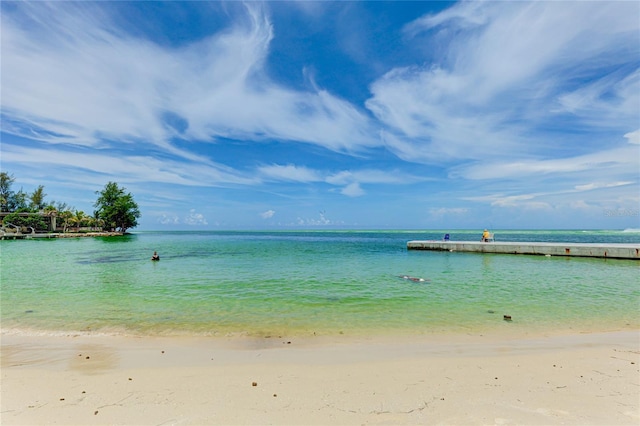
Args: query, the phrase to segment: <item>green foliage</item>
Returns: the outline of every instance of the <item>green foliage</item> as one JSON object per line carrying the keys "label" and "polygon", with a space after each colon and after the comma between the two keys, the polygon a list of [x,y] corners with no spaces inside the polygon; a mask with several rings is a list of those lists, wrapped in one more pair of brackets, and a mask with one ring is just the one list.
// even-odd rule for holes
{"label": "green foliage", "polygon": [[31,210],[28,205],[27,200],[27,194],[21,189],[17,193],[13,193],[12,197],[10,197],[9,202],[9,211],[19,211],[26,212]]}
{"label": "green foliage", "polygon": [[[14,176],[2,171],[0,174],[0,208],[3,212],[32,211],[32,206],[26,201],[31,198],[28,194],[21,189],[17,192],[13,191],[11,187],[15,181]],[[40,195],[44,198],[45,194],[40,190],[36,197]],[[42,185],[41,189],[45,189]]]}
{"label": "green foliage", "polygon": [[20,216],[19,213],[11,213],[4,218],[3,222],[7,227],[9,223],[10,224],[21,227],[33,227],[37,231],[46,231],[48,227],[42,216],[36,214],[32,214],[28,216]]}
{"label": "green foliage", "polygon": [[69,210],[65,210],[58,213],[58,217],[60,221],[59,226],[61,226],[63,230],[63,232],[66,232],[68,227],[70,226],[72,219],[74,216],[73,212]]}
{"label": "green foliage", "polygon": [[37,189],[29,196],[30,203],[30,207],[35,210],[39,211],[44,209],[46,204],[45,205],[44,198],[47,196],[44,192],[44,185],[39,185]]}
{"label": "green foliage", "polygon": [[15,180],[13,176],[5,172],[0,172],[0,211],[9,211],[8,204],[13,194],[11,187]]}
{"label": "green foliage", "polygon": [[[57,225],[65,232],[71,227],[77,228],[88,227],[100,227],[108,230],[126,232],[126,230],[137,226],[137,219],[141,216],[138,206],[130,193],[126,193],[124,188],[120,188],[115,182],[109,182],[102,191],[96,191],[99,196],[94,205],[96,209],[94,218],[65,204],[67,203],[45,202],[44,186],[40,185],[30,194],[25,193],[21,188],[17,193],[11,189],[15,180],[14,176],[4,172],[0,172],[0,211],[14,213],[7,216],[3,222],[22,227],[32,227],[38,230],[48,230],[46,216],[57,215]],[[22,216],[16,213],[38,213],[42,213]]]}
{"label": "green foliage", "polygon": [[108,182],[102,191],[95,192],[100,195],[94,205],[96,209],[94,213],[95,218],[104,222],[104,227],[112,231],[117,229],[122,232],[126,232],[127,229],[137,226],[137,219],[141,216],[138,207],[131,194],[125,192],[125,188],[121,188],[114,182]]}

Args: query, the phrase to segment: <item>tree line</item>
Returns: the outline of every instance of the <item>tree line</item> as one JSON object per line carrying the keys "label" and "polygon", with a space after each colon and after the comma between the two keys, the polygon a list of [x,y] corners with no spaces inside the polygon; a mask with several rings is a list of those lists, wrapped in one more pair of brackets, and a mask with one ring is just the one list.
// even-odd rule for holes
{"label": "tree line", "polygon": [[[124,232],[137,226],[137,220],[140,216],[140,211],[131,194],[114,182],[108,182],[101,191],[96,191],[97,199],[93,205],[95,209],[92,216],[63,202],[45,201],[46,196],[43,185],[39,185],[32,193],[25,192],[22,188],[16,192],[12,188],[16,178],[5,172],[0,172],[0,211],[7,214],[3,220],[3,226],[9,223],[21,227],[31,227],[38,231],[45,231],[49,228],[43,217],[48,216],[56,216],[64,233],[71,227],[80,228],[84,227],[97,228],[103,230]],[[32,213],[26,215],[20,213]]]}

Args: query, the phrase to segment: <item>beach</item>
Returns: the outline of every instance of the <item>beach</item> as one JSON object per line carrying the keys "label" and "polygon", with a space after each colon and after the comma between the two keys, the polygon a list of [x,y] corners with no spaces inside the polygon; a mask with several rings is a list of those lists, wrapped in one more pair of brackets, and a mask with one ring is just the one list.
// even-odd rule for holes
{"label": "beach", "polygon": [[[407,241],[436,239],[442,231],[239,232],[143,232],[116,238],[74,238],[2,241],[1,355],[0,418],[1,425],[451,425],[640,425],[640,335],[638,264],[635,260],[593,259],[445,252],[407,251]],[[640,234],[619,231],[500,231],[500,241],[640,243]],[[476,231],[450,233],[452,240],[469,240]],[[155,250],[161,257],[157,263],[149,259]]]}
{"label": "beach", "polygon": [[519,336],[512,334],[424,334],[412,336],[234,337],[229,338],[126,336],[88,334],[55,336],[4,334],[2,340],[1,424],[6,425],[169,425],[244,424],[313,425],[510,424],[637,425],[640,421],[640,349],[638,329],[609,332]]}

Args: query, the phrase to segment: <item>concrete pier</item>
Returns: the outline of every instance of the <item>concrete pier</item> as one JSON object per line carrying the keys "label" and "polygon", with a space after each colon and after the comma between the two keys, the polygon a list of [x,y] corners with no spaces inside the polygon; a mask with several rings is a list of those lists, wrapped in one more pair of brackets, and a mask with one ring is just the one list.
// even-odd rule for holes
{"label": "concrete pier", "polygon": [[564,243],[542,242],[483,242],[461,241],[415,241],[407,242],[407,250],[449,251],[485,253],[516,254],[553,256],[585,257],[640,260],[640,244],[590,243]]}

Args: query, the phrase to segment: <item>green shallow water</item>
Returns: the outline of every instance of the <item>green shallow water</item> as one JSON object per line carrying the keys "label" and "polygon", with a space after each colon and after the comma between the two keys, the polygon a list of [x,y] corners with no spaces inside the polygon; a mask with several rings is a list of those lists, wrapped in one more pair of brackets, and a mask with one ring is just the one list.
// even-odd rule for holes
{"label": "green shallow water", "polygon": [[[260,336],[290,334],[482,332],[519,329],[535,331],[639,328],[640,286],[640,263],[633,261],[437,252],[406,251],[407,240],[441,238],[441,232],[326,232],[143,232],[117,238],[92,238],[1,241],[1,316],[3,332],[67,333],[94,332],[152,335],[214,335],[243,334]],[[640,242],[640,234],[604,231],[504,231],[497,235],[504,241]],[[452,232],[453,240],[478,239],[477,231]],[[404,275],[423,277],[425,282],[414,282],[400,277]],[[161,256],[160,263],[148,260],[155,249]],[[502,314],[512,315],[513,322],[502,321]]]}

